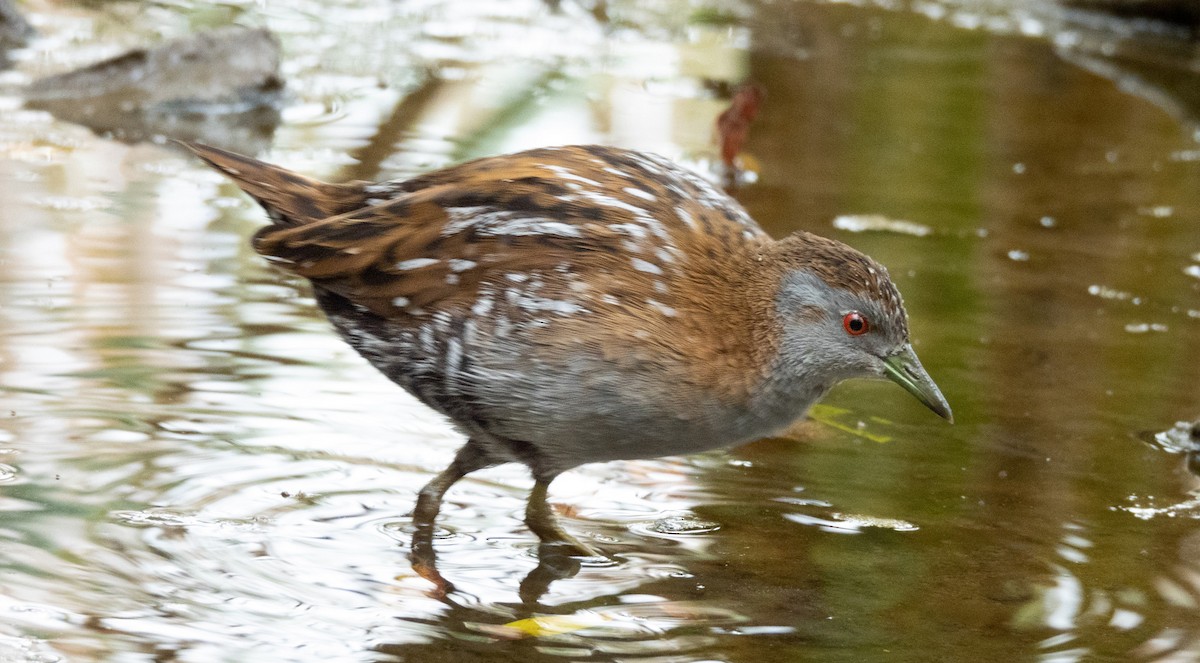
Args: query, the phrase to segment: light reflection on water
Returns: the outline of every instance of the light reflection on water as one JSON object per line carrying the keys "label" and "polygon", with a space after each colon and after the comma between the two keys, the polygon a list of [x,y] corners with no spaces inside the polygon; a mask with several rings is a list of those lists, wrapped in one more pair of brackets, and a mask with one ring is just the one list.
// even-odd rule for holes
{"label": "light reflection on water", "polygon": [[[723,105],[709,90],[749,74],[768,85],[769,100],[747,148],[762,172],[740,195],[774,234],[805,228],[847,240],[889,264],[907,298],[920,353],[954,404],[960,423],[948,428],[884,385],[846,385],[831,397],[832,408],[790,434],[725,453],[583,467],[558,480],[551,494],[567,528],[614,554],[615,563],[571,564],[540,552],[521,520],[530,480],[519,467],[493,468],[454,486],[434,537],[440,572],[457,590],[444,598],[409,563],[414,494],[462,442],[442,421],[376,374],[331,334],[302,285],[279,277],[246,246],[260,216],[218,176],[163,147],[118,144],[0,99],[0,617],[0,659],[351,660],[594,659],[767,661],[902,659],[1189,660],[1200,656],[1200,488],[1178,422],[1199,415],[1197,239],[1200,172],[1185,122],[1060,59],[1046,43],[958,29],[908,13],[824,4],[744,5],[689,13],[670,3],[611,4],[605,16],[568,2],[559,14],[539,3],[422,4],[358,3],[332,15],[320,4],[236,8],[283,34],[290,97],[267,157],[321,177],[406,175],[472,156],[553,142],[598,141],[660,150],[697,164],[711,158],[711,120]],[[84,60],[166,25],[183,32],[195,10],[161,7],[131,24],[105,9],[45,14],[43,42],[20,55],[15,79]],[[866,227],[837,225],[836,218],[872,219]],[[963,16],[962,3],[944,3],[945,16]],[[396,129],[381,146],[380,125]]]}

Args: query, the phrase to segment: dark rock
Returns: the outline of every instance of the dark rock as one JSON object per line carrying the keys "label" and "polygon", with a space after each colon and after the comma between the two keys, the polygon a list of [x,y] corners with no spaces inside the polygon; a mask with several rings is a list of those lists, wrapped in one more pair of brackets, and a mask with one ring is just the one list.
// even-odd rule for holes
{"label": "dark rock", "polygon": [[83,101],[110,101],[130,110],[158,107],[213,112],[234,112],[273,103],[282,87],[279,71],[280,52],[277,40],[267,30],[233,28],[219,30],[173,41],[152,49],[138,49],[75,71],[39,79],[30,85],[25,94],[28,105],[62,100]]}
{"label": "dark rock", "polygon": [[36,80],[25,91],[25,106],[49,111],[60,119],[85,125],[95,131],[133,142],[157,135],[238,147],[245,150],[245,131],[269,137],[279,119],[277,106],[284,86],[279,73],[280,47],[273,35],[262,29],[226,28],[166,43],[153,49],[138,49],[84,68]]}
{"label": "dark rock", "polygon": [[1200,29],[1200,3],[1195,0],[1060,0],[1063,5],[1068,7],[1101,12],[1124,18],[1145,18]]}
{"label": "dark rock", "polygon": [[8,65],[6,53],[9,49],[22,46],[27,43],[28,39],[33,36],[34,30],[17,10],[10,0],[0,0],[0,69]]}
{"label": "dark rock", "polygon": [[34,35],[34,30],[17,10],[10,0],[0,0],[0,50],[23,45]]}

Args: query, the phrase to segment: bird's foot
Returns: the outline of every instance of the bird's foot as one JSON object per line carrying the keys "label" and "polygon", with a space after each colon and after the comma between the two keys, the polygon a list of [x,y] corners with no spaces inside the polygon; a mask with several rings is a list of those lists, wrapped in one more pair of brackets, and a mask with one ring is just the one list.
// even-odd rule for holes
{"label": "bird's foot", "polygon": [[558,551],[574,557],[608,557],[590,545],[567,533],[555,522],[538,521],[534,519],[528,519],[527,524],[544,546],[552,546]]}

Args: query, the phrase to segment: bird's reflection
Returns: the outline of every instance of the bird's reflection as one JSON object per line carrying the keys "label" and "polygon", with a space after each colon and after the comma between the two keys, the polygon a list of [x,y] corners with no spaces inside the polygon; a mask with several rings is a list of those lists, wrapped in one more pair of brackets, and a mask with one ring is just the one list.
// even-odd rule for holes
{"label": "bird's reflection", "polygon": [[[538,565],[522,579],[518,591],[522,604],[529,609],[536,607],[554,581],[574,577],[582,567],[580,558],[574,555],[576,548],[558,538],[541,540],[537,549]],[[444,598],[455,591],[454,585],[441,574],[437,567],[437,557],[434,545],[435,525],[432,519],[417,512],[414,516],[414,528],[411,545],[410,561],[417,574],[434,585],[433,595],[437,598]]]}

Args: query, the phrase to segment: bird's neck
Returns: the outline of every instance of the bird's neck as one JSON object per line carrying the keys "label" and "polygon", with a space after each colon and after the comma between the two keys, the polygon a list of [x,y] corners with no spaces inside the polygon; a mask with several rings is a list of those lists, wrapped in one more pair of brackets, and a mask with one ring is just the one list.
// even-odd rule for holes
{"label": "bird's neck", "polygon": [[733,400],[750,400],[768,384],[778,352],[782,326],[778,318],[774,296],[783,275],[772,258],[776,242],[767,240],[748,243],[741,250],[724,255],[722,260],[706,261],[690,272],[687,292],[692,293],[693,301],[688,306],[694,315],[692,319],[702,331],[710,360],[697,363],[709,374],[707,382]]}

